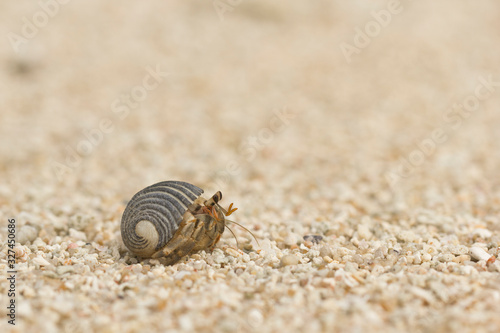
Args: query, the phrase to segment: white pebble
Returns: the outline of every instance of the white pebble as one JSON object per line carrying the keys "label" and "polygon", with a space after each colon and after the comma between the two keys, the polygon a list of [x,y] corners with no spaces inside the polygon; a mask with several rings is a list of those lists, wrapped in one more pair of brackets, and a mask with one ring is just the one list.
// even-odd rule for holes
{"label": "white pebble", "polygon": [[187,276],[191,275],[191,272],[189,271],[181,271],[179,272],[174,275],[174,279],[179,280],[183,279],[186,275]]}
{"label": "white pebble", "polygon": [[472,257],[478,260],[484,260],[486,261],[492,256],[483,249],[475,246],[470,249],[470,253]]}
{"label": "white pebble", "polygon": [[86,234],[84,232],[78,231],[70,227],[69,232],[70,237],[76,240],[86,240]]}
{"label": "white pebble", "polygon": [[346,262],[344,270],[347,272],[352,273],[356,272],[358,268],[358,264],[353,262]]}
{"label": "white pebble", "polygon": [[179,324],[182,330],[187,331],[189,331],[193,330],[193,326],[191,317],[188,315],[186,314],[179,317]]}
{"label": "white pebble", "polygon": [[313,263],[316,265],[321,265],[323,263],[323,259],[319,257],[316,257],[312,259]]}
{"label": "white pebble", "polygon": [[470,266],[461,266],[460,269],[461,274],[466,275],[471,275],[475,273],[477,273],[477,271],[474,267]]}
{"label": "white pebble", "polygon": [[368,226],[363,224],[360,225],[359,224],[357,229],[358,233],[358,234],[361,239],[369,240],[372,236],[372,234]]}
{"label": "white pebble", "polygon": [[492,236],[492,232],[486,229],[479,228],[475,228],[477,229],[474,229],[473,234],[478,236],[482,238],[490,238]]}
{"label": "white pebble", "polygon": [[331,246],[325,245],[321,247],[319,252],[322,257],[328,256],[331,257],[333,256],[333,253],[330,247]]}
{"label": "white pebble", "polygon": [[261,312],[257,309],[253,309],[248,312],[248,322],[253,328],[260,326],[263,322],[264,318]]}
{"label": "white pebble", "polygon": [[281,258],[280,265],[282,267],[292,265],[296,265],[299,263],[299,259],[296,255],[290,254],[286,255],[285,255]]}
{"label": "white pebble", "polygon": [[285,245],[290,247],[297,244],[298,236],[296,234],[292,233],[288,235],[287,235],[284,240]]}
{"label": "white pebble", "polygon": [[417,239],[417,235],[416,235],[411,231],[400,231],[396,236],[398,239],[407,242],[413,242]]}
{"label": "white pebble", "polygon": [[36,238],[38,236],[38,232],[36,228],[30,225],[25,225],[20,228],[20,229],[16,236],[16,241],[23,245],[27,243],[28,242],[33,242]]}
{"label": "white pebble", "polygon": [[422,258],[420,254],[421,253],[416,253],[414,256],[413,263],[416,264],[420,264],[422,262]]}

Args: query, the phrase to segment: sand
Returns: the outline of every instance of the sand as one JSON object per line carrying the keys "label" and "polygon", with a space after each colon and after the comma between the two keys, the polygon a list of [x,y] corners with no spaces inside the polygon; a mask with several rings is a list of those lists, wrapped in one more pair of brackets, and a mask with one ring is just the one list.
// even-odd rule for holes
{"label": "sand", "polygon": [[[0,65],[0,204],[0,295],[2,332],[403,332],[498,332],[500,328],[500,136],[499,5],[495,2],[418,1],[384,2],[311,1],[209,1],[204,3],[68,1],[0,3]],[[227,230],[214,250],[196,253],[169,267],[160,259],[139,259],[130,254],[120,239],[120,218],[129,199],[140,189],[163,180],[184,180],[203,188],[207,197],[221,189],[224,208],[233,202],[238,209],[231,218],[248,228],[258,241],[236,225],[229,224],[239,243]],[[8,296],[8,219],[16,220],[16,272],[15,297]],[[13,298],[16,306],[15,326],[9,324],[6,307]]]}

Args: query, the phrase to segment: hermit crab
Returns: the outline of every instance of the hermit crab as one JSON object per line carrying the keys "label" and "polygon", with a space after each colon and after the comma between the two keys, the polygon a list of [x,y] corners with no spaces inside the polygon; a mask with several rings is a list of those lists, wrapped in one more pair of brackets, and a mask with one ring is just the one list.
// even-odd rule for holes
{"label": "hermit crab", "polygon": [[226,227],[226,218],[238,209],[231,204],[227,210],[220,206],[219,202],[222,198],[222,194],[219,190],[208,200],[201,196],[204,191],[195,185],[180,181],[163,181],[147,187],[135,194],[128,203],[122,216],[121,225],[121,233],[124,244],[134,255],[145,258],[154,258],[165,257],[168,264],[174,264],[186,255],[213,248],[219,240]]}

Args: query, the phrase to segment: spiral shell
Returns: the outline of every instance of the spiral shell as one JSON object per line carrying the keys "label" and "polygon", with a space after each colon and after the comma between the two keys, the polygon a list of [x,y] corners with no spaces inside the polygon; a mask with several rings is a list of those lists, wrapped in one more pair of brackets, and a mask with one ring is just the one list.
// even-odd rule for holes
{"label": "spiral shell", "polygon": [[201,188],[185,182],[177,181],[163,181],[145,188],[134,195],[128,204],[122,216],[121,231],[123,241],[127,248],[133,253],[142,257],[149,257],[159,250],[172,239],[179,227],[189,206],[193,204],[200,196],[204,192]]}
{"label": "spiral shell", "polygon": [[237,208],[231,209],[232,203],[226,211],[218,203],[222,197],[221,191],[216,192],[208,201],[202,197],[203,190],[198,187],[188,183],[179,181],[165,181],[147,187],[135,194],[129,202],[123,214],[121,224],[121,233],[124,244],[133,254],[142,257],[151,257],[155,258],[166,257],[166,264],[172,264],[178,261],[184,256],[205,249],[213,249],[220,238],[225,229],[225,216],[229,216]]}

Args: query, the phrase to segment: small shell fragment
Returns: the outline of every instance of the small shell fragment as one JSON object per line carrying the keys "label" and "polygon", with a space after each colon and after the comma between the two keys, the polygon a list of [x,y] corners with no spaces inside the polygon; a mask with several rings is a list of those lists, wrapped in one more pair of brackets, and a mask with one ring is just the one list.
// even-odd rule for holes
{"label": "small shell fragment", "polygon": [[304,241],[314,243],[312,244],[317,244],[321,242],[323,239],[323,237],[319,235],[307,235],[303,236]]}
{"label": "small shell fragment", "polygon": [[35,264],[41,266],[49,266],[52,264],[47,261],[47,260],[42,257],[37,257],[32,260],[32,262]]}
{"label": "small shell fragment", "polygon": [[79,247],[80,246],[76,243],[70,243],[67,247],[67,249],[75,249]]}

